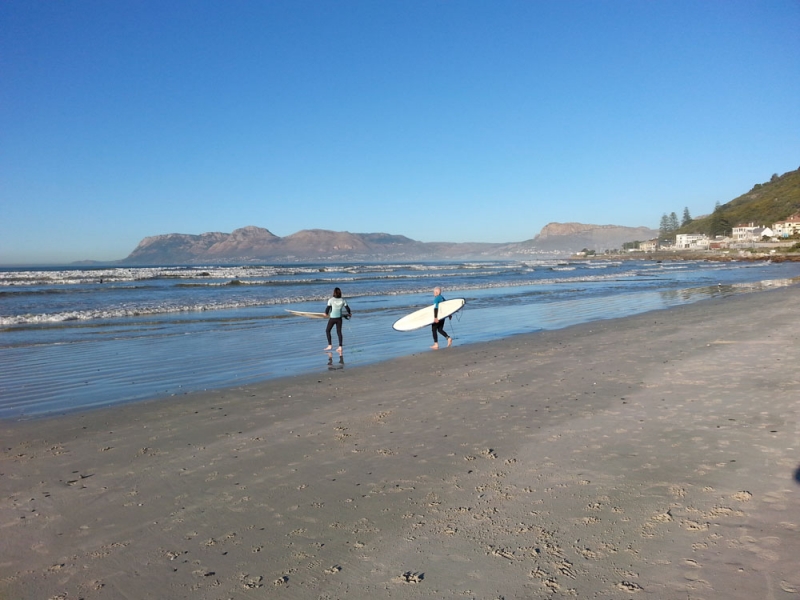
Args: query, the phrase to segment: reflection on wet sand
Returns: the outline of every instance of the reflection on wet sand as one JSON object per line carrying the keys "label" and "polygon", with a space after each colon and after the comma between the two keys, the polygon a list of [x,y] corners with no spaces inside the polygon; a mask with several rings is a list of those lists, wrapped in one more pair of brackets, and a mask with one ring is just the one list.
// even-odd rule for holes
{"label": "reflection on wet sand", "polygon": [[672,301],[679,299],[684,302],[692,302],[700,299],[716,297],[725,297],[740,293],[764,291],[765,290],[794,285],[798,283],[798,278],[785,278],[750,282],[743,282],[731,284],[724,284],[720,283],[716,285],[691,288],[687,288],[676,290],[667,290],[659,292],[666,301]]}
{"label": "reflection on wet sand", "polygon": [[333,357],[333,353],[328,351],[327,355],[328,359],[327,360],[327,365],[329,370],[339,370],[344,368],[344,361],[343,352],[338,352],[338,362],[334,364]]}

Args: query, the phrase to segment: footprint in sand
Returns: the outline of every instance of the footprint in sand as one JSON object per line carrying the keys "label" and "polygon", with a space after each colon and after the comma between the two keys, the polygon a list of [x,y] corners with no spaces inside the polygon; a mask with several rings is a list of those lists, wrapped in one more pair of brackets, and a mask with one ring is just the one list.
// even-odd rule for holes
{"label": "footprint in sand", "polygon": [[401,575],[397,578],[400,582],[405,583],[420,583],[424,578],[424,573],[407,571]]}
{"label": "footprint in sand", "polygon": [[669,522],[673,521],[673,517],[669,509],[665,512],[659,513],[651,517],[652,520],[658,522]]}
{"label": "footprint in sand", "polygon": [[686,519],[681,522],[681,524],[684,528],[690,531],[705,531],[709,529],[709,523],[703,523],[689,519]]}
{"label": "footprint in sand", "polygon": [[616,585],[617,589],[628,592],[633,593],[639,592],[645,590],[640,585],[634,582],[627,581],[623,581]]}

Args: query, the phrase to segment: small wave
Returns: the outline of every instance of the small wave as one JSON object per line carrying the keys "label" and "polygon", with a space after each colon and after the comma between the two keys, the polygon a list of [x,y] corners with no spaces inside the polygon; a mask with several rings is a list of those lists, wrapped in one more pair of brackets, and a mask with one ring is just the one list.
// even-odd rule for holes
{"label": "small wave", "polygon": [[263,305],[263,302],[221,302],[207,304],[142,307],[119,307],[96,310],[65,311],[49,314],[30,314],[10,316],[0,316],[0,327],[6,327],[18,325],[45,324],[62,323],[72,321],[106,320],[130,317],[150,316],[174,313],[211,311]]}
{"label": "small wave", "polygon": [[[0,298],[6,297],[11,299],[24,297],[28,296],[32,297],[61,296],[73,294],[77,295],[86,294],[95,294],[98,292],[97,288],[83,287],[79,288],[63,287],[58,287],[39,289],[33,289],[30,287],[22,287],[24,288],[4,290],[0,291]],[[104,292],[125,292],[151,290],[156,286],[148,285],[118,285],[110,284],[103,289]]]}
{"label": "small wave", "polygon": [[[10,315],[0,316],[0,327],[52,324],[74,321],[102,320],[159,315],[184,312],[186,313],[294,304],[327,301],[327,295],[318,295],[306,296],[296,295],[291,297],[238,299],[205,303],[172,305],[173,304],[129,306],[131,305],[106,307],[102,309],[92,309],[49,313]],[[513,287],[524,286],[540,286],[619,279],[619,274],[598,274],[579,277],[519,280],[513,283]],[[415,285],[404,289],[366,291],[350,297],[393,296],[424,294],[431,292],[429,285]],[[481,281],[472,281],[458,285],[450,285],[446,288],[449,294],[470,290],[507,288],[510,284],[506,281],[498,281],[489,283]],[[411,280],[434,278],[436,274],[427,274],[421,277],[419,275]],[[407,277],[398,275],[400,279]]]}
{"label": "small wave", "polygon": [[347,273],[353,276],[372,273],[387,274],[395,271],[436,272],[451,270],[490,270],[502,267],[508,263],[492,263],[468,262],[462,263],[358,264],[354,265],[301,265],[279,266],[267,265],[245,266],[216,266],[210,265],[186,267],[119,267],[99,269],[0,270],[0,287],[29,286],[61,286],[114,283],[153,280],[183,280],[252,281],[257,285],[259,280],[275,277],[294,277],[308,275],[328,274],[341,280],[340,273]]}

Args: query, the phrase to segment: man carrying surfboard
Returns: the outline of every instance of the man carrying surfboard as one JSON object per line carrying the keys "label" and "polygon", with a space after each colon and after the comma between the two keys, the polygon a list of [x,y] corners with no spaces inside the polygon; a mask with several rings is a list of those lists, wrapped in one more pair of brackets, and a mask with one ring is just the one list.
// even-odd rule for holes
{"label": "man carrying surfboard", "polygon": [[328,301],[325,313],[329,318],[326,330],[326,334],[328,345],[325,349],[327,351],[332,349],[332,339],[331,332],[334,326],[336,326],[339,345],[337,350],[340,354],[343,350],[342,320],[343,318],[342,312],[344,308],[348,312],[345,318],[349,319],[352,314],[351,310],[346,301],[342,298],[342,294],[340,288],[336,287],[333,292],[333,296]]}
{"label": "man carrying surfboard", "polygon": [[433,310],[434,320],[431,326],[432,333],[434,344],[430,347],[435,350],[439,349],[438,340],[438,334],[442,334],[447,340],[447,347],[452,346],[452,338],[444,331],[444,321],[439,321],[438,314],[439,304],[445,300],[441,293],[441,288],[437,287],[433,289],[434,297]]}

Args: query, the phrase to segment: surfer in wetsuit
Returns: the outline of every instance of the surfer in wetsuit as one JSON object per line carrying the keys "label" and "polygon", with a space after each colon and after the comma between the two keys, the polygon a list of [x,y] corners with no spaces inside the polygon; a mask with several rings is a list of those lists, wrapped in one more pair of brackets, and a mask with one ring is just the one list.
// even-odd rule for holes
{"label": "surfer in wetsuit", "polygon": [[439,304],[445,300],[441,293],[441,288],[437,287],[433,289],[434,297],[434,321],[431,326],[434,343],[431,347],[433,349],[439,349],[438,340],[438,334],[443,335],[447,340],[447,345],[449,348],[452,344],[452,338],[444,331],[444,321],[440,321],[438,318],[438,310]]}
{"label": "surfer in wetsuit", "polygon": [[328,301],[325,313],[329,318],[326,330],[326,334],[328,345],[326,351],[332,349],[332,339],[331,332],[334,326],[336,327],[339,345],[336,352],[341,353],[343,344],[342,328],[343,310],[345,308],[347,313],[345,317],[349,319],[352,314],[351,310],[346,301],[342,298],[342,294],[340,288],[336,287],[333,292],[333,296]]}

